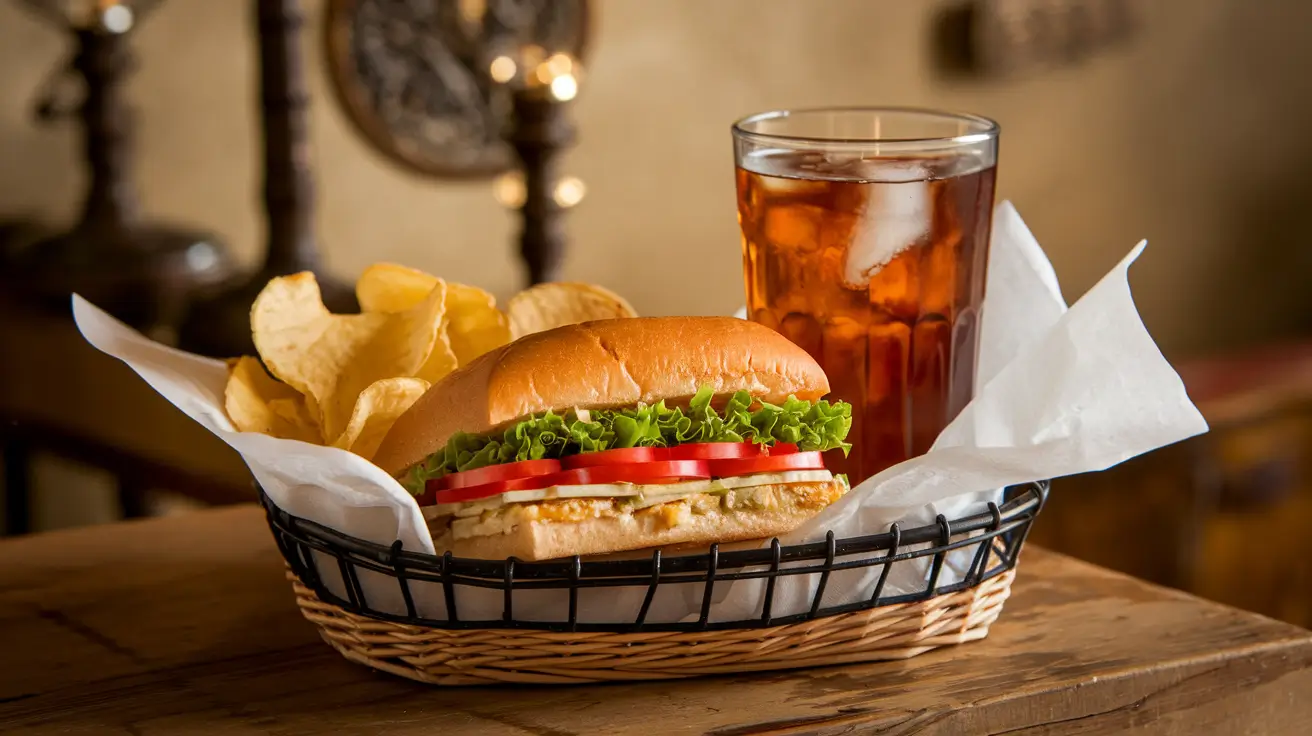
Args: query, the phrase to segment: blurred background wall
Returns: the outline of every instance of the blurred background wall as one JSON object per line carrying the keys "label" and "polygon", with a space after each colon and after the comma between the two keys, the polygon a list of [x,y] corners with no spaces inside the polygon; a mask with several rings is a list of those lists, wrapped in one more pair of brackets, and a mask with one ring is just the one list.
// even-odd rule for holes
{"label": "blurred background wall", "polygon": [[[1312,250],[1305,223],[1312,156],[1312,85],[1304,52],[1312,43],[1312,3],[1290,0],[1142,0],[1139,33],[1128,44],[1074,66],[1006,80],[956,79],[937,73],[931,59],[932,25],[947,3],[894,0],[599,0],[591,56],[574,115],[581,137],[566,166],[588,186],[588,198],[569,215],[570,250],[564,276],[606,284],[628,297],[643,314],[730,313],[742,300],[728,124],[740,115],[771,108],[819,105],[892,104],[962,109],[994,117],[1003,124],[999,194],[1014,201],[1051,256],[1069,299],[1081,293],[1143,236],[1151,245],[1132,276],[1147,323],[1170,357],[1250,344],[1307,326]],[[250,260],[262,243],[259,201],[255,50],[249,3],[169,0],[149,18],[133,41],[142,64],[129,89],[139,113],[137,176],[147,214],[210,227]],[[402,173],[365,146],[330,97],[320,44],[311,36],[305,48],[313,98],[312,134],[321,240],[332,270],[349,277],[374,260],[395,260],[509,295],[523,278],[515,253],[515,217],[494,201],[490,185],[439,183]],[[74,215],[83,188],[75,125],[38,129],[30,111],[41,81],[66,51],[63,38],[8,1],[0,4],[0,213],[65,222]],[[306,2],[312,34],[319,26],[322,3]]]}

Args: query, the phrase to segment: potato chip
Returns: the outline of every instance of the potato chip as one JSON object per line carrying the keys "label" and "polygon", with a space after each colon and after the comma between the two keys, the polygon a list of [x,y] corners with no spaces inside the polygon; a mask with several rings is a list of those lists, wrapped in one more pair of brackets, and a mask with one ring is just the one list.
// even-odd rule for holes
{"label": "potato chip", "polygon": [[243,432],[256,432],[286,439],[293,439],[316,443],[321,441],[318,427],[308,412],[284,414],[286,404],[303,403],[301,395],[292,387],[274,380],[265,370],[258,359],[247,356],[229,362],[229,378],[225,387],[225,411],[237,430]]}
{"label": "potato chip", "polygon": [[418,376],[431,382],[454,367],[454,358],[440,340],[439,331],[444,313],[445,285],[439,283],[421,303],[400,312],[334,316],[322,303],[319,287],[312,273],[304,272],[271,280],[257,298],[252,308],[252,333],[257,348],[272,374],[306,396],[307,403],[315,412],[325,438],[341,436],[353,413],[360,393],[377,381],[388,378]]}
{"label": "potato chip", "polygon": [[479,288],[462,284],[449,283],[446,299],[447,329],[452,349],[460,365],[465,365],[481,355],[510,342],[511,334],[508,318],[496,307],[495,297]]}
{"label": "potato chip", "polygon": [[316,439],[314,441],[318,443],[323,441],[322,434],[317,422],[313,408],[309,405],[305,396],[298,394],[293,397],[271,399],[268,403],[269,409],[277,416],[283,420],[297,426],[309,427]]}
{"label": "potato chip", "polygon": [[414,308],[426,298],[441,279],[425,272],[391,263],[378,263],[367,268],[356,282],[356,296],[363,312],[395,313]]}
{"label": "potato chip", "polygon": [[[415,375],[433,384],[455,370],[459,364],[451,346],[444,325],[439,326],[437,337],[431,352],[424,364]],[[441,289],[445,290],[447,285],[443,284]]]}
{"label": "potato chip", "polygon": [[[496,300],[490,293],[476,287],[446,282],[446,319],[443,331],[458,365],[464,365],[480,355],[510,342],[509,320],[496,307]],[[380,263],[369,267],[361,275],[356,286],[357,297],[364,311],[394,312],[412,308],[424,299],[441,279],[421,271],[389,263]]]}
{"label": "potato chip", "polygon": [[626,300],[607,289],[592,284],[557,282],[537,285],[512,297],[507,306],[511,332],[514,338],[566,325],[594,320],[636,317],[636,313]]}
{"label": "potato chip", "polygon": [[427,391],[430,384],[420,378],[387,378],[373,383],[360,394],[344,430],[331,444],[335,447],[348,450],[367,459],[372,459],[385,436],[397,418]]}

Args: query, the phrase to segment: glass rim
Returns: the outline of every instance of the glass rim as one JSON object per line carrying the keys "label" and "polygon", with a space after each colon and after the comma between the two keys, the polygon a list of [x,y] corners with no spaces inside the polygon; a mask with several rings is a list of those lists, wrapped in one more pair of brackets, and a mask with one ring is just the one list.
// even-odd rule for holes
{"label": "glass rim", "polygon": [[[1000,125],[992,119],[976,114],[915,107],[893,106],[838,106],[786,109],[756,113],[737,120],[731,125],[731,133],[736,138],[756,143],[808,144],[824,146],[887,144],[915,146],[954,147],[980,143],[997,139],[1000,131]],[[871,137],[852,138],[842,137],[825,137],[779,133],[765,133],[749,130],[745,126],[762,121],[783,119],[792,116],[819,113],[887,113],[928,116],[943,121],[967,122],[980,126],[979,130],[951,136],[930,136],[893,138]]]}

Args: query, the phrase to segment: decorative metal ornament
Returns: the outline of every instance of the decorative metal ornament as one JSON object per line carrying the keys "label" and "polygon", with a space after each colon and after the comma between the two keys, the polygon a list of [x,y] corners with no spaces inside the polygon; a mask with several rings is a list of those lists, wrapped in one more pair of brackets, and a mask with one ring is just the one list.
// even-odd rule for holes
{"label": "decorative metal ornament", "polygon": [[328,0],[325,43],[330,79],[348,118],[374,148],[402,167],[429,176],[454,179],[490,178],[516,167],[516,153],[506,139],[514,92],[534,81],[529,78],[554,54],[580,60],[586,49],[590,27],[589,0]]}

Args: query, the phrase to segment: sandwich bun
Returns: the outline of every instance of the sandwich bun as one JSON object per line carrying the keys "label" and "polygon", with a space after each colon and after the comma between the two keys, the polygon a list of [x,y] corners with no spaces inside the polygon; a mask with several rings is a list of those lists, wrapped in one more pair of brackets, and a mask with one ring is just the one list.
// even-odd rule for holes
{"label": "sandwich bun", "polygon": [[501,428],[514,421],[549,410],[610,409],[663,400],[676,405],[690,399],[702,386],[711,385],[719,398],[743,390],[774,404],[794,395],[801,400],[815,401],[830,391],[824,371],[808,353],[768,327],[733,317],[653,317],[603,320],[565,326],[527,336],[485,354],[438,382],[394,423],[374,457],[374,463],[395,477],[440,448],[457,432],[480,434]]}

